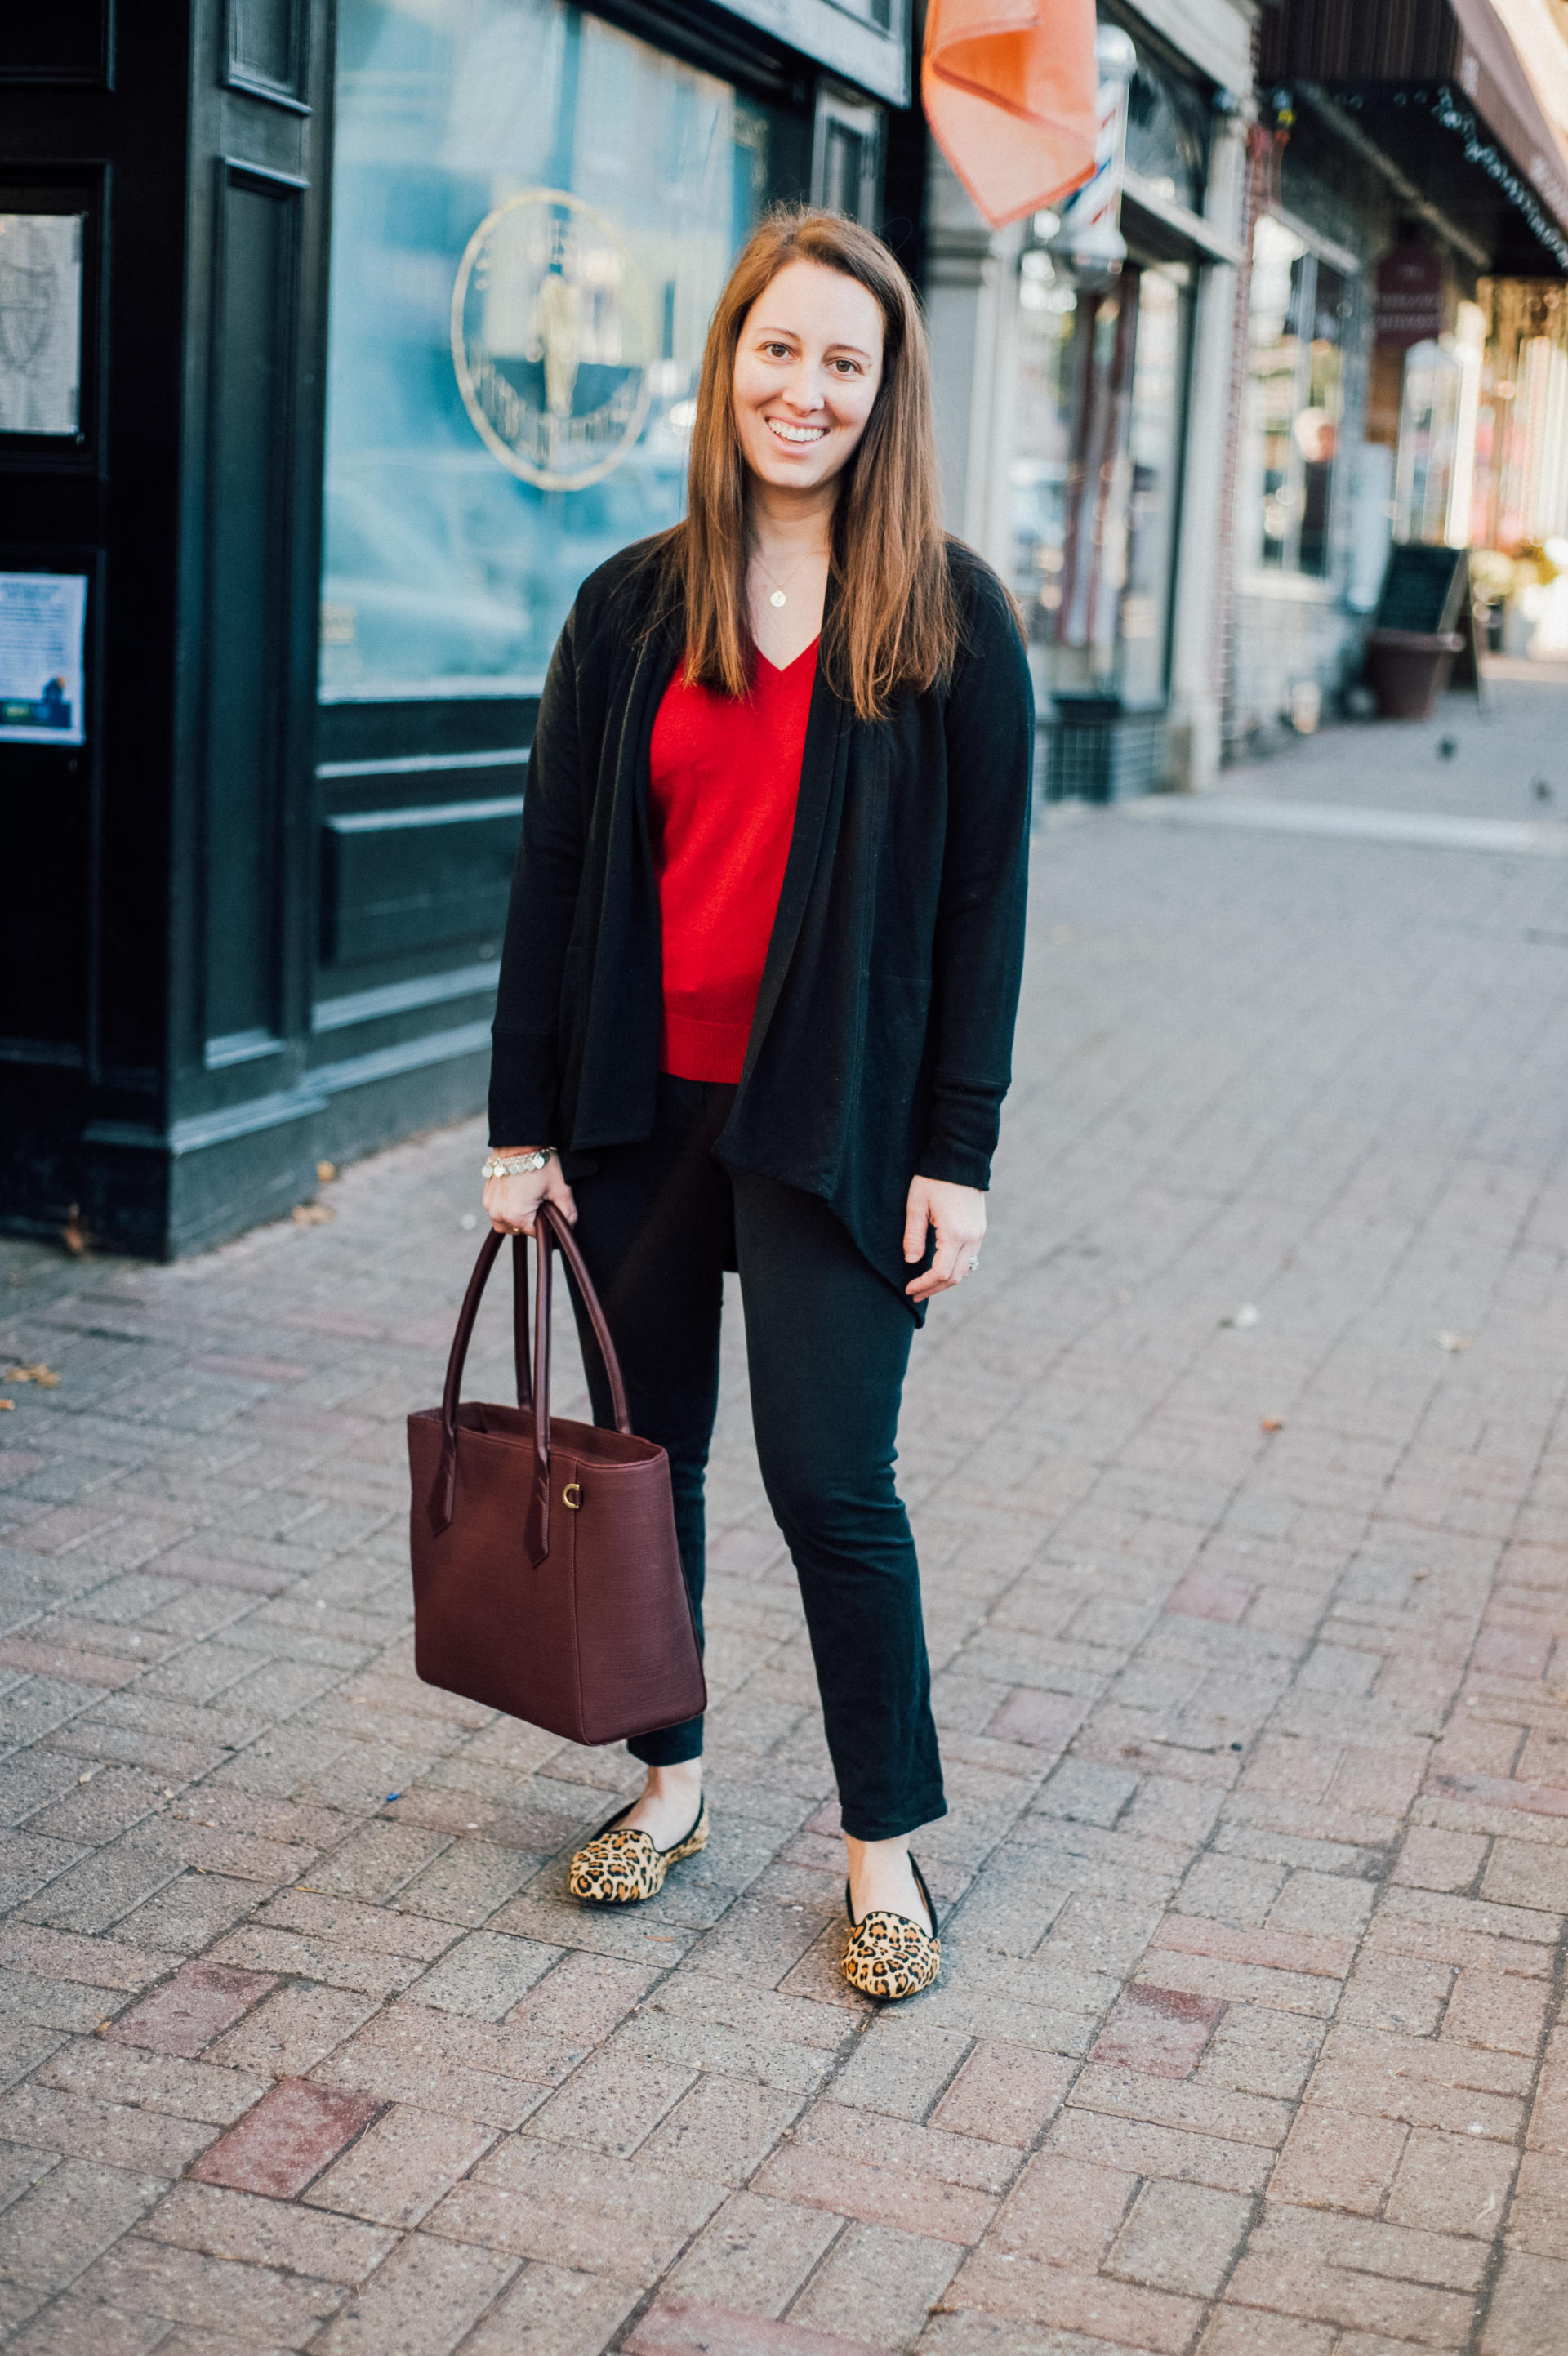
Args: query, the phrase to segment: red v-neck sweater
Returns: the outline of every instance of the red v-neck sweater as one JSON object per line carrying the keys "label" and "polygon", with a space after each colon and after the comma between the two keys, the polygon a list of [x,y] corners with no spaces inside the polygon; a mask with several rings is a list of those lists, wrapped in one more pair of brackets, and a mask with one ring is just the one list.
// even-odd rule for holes
{"label": "red v-neck sweater", "polygon": [[686,686],[677,670],[660,704],[650,744],[650,827],[661,916],[663,1019],[660,1068],[672,1076],[705,1082],[739,1082],[792,835],[816,658],[815,642],[783,671],[758,656],[752,695],[739,701],[699,685]]}

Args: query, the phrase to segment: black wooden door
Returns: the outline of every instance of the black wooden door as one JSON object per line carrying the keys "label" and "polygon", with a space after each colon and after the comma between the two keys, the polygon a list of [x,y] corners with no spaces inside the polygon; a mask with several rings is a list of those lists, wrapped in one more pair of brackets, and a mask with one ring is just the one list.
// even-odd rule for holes
{"label": "black wooden door", "polygon": [[[197,0],[193,7],[113,9],[110,0],[59,0],[53,8],[8,10],[0,25],[0,217],[33,225],[31,297],[38,294],[37,221],[64,213],[80,222],[79,400],[73,432],[0,432],[0,572],[87,580],[83,744],[1,744],[9,854],[0,863],[0,1051],[7,1079],[0,1128],[6,1224],[49,1232],[76,1203],[104,1241],[156,1252],[180,1248],[296,1201],[313,1182],[315,1101],[305,1085],[317,881],[310,853],[321,423],[323,241],[330,99],[331,0]],[[7,346],[0,388],[15,393],[16,356]]]}

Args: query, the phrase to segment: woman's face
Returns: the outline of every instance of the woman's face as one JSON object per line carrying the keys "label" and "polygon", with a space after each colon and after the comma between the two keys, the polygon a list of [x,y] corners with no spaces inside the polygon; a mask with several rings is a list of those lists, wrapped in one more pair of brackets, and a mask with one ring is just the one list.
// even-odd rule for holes
{"label": "woman's face", "polygon": [[845,466],[865,429],[881,380],[884,337],[881,307],[867,288],[841,272],[797,259],[778,273],[746,315],[736,350],[734,377],[734,413],[743,455],[750,471],[769,486],[810,491],[829,483]]}

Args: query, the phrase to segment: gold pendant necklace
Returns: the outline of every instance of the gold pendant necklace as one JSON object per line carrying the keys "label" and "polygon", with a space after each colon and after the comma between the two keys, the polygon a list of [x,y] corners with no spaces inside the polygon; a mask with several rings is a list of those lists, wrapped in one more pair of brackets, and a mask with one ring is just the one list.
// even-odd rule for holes
{"label": "gold pendant necklace", "polygon": [[[774,584],[768,601],[775,609],[784,607],[788,602],[786,589],[769,569],[757,551],[754,551],[754,560],[768,580]],[[790,584],[813,558],[810,554],[799,562],[789,577]]]}

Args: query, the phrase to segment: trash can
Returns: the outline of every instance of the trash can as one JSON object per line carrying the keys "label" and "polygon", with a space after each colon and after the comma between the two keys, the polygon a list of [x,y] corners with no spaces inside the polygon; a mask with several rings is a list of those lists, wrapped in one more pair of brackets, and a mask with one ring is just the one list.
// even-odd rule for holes
{"label": "trash can", "polygon": [[1366,650],[1366,675],[1377,700],[1379,717],[1391,719],[1430,720],[1448,682],[1455,657],[1465,649],[1465,637],[1456,631],[1429,633],[1375,627],[1369,635]]}

